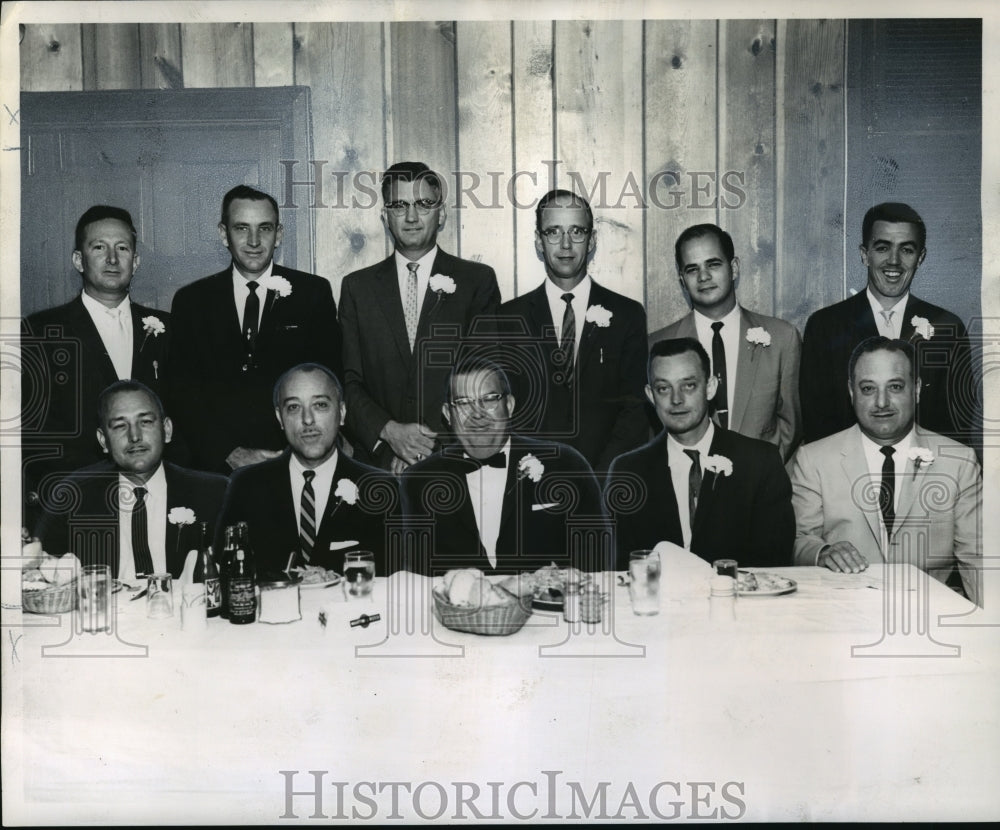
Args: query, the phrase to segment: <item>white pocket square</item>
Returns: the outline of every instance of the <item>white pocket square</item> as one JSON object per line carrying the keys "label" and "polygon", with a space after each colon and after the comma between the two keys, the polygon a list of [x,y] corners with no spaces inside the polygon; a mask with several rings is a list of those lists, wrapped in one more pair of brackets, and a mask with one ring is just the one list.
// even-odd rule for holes
{"label": "white pocket square", "polygon": [[355,546],[360,543],[356,540],[346,540],[342,541],[330,541],[329,550],[339,550]]}
{"label": "white pocket square", "polygon": [[541,504],[533,504],[531,508],[533,512],[534,511],[544,510],[547,509],[559,507],[559,503],[543,503]]}

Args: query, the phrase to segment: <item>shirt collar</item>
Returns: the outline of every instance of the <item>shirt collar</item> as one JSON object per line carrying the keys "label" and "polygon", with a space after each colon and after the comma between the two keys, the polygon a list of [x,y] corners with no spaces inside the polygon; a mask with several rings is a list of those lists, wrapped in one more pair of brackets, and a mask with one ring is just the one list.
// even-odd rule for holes
{"label": "shirt collar", "polygon": [[121,486],[129,488],[129,490],[140,486],[145,488],[147,492],[147,497],[152,497],[156,498],[165,497],[167,485],[166,480],[163,462],[161,461],[157,469],[151,477],[145,482],[141,484],[136,484],[129,479],[124,473],[119,472],[119,481]]}
{"label": "shirt collar", "polygon": [[894,318],[894,322],[899,330],[902,331],[902,318],[909,295],[908,291],[892,306],[888,309],[884,309],[880,302],[873,294],[869,286],[865,291],[874,316],[877,320],[880,316],[882,311],[886,311],[899,312]]}
{"label": "shirt collar", "polygon": [[[108,312],[113,310],[102,304],[82,290],[81,297],[84,306],[92,317],[99,315],[110,316]],[[131,305],[129,296],[127,293],[125,297],[115,308],[130,314]]]}
{"label": "shirt collar", "polygon": [[718,321],[712,319],[697,309],[693,309],[696,328],[708,332],[712,331],[711,327],[714,322],[719,322],[723,323],[723,331],[729,331],[738,330],[740,318],[740,308],[737,302],[731,311]]}
{"label": "shirt collar", "polygon": [[313,468],[309,468],[303,465],[294,452],[290,453],[289,465],[291,472],[301,478],[304,471],[308,469],[313,469],[316,473],[317,477],[328,476],[332,477],[337,465],[339,450],[335,449],[331,457],[318,466]]}
{"label": "shirt collar", "polygon": [[[231,272],[233,283],[235,289],[242,290],[249,293],[247,286],[251,279],[243,276],[239,271],[234,263],[231,267]],[[259,283],[261,279],[271,276],[274,264],[272,258],[264,272],[252,278]]]}
{"label": "shirt collar", "polygon": [[[510,455],[511,445],[511,441],[509,435],[503,446],[496,451],[498,453],[505,453],[506,465],[505,469],[509,468],[511,459]],[[473,474],[481,470],[488,469],[495,469],[499,470],[502,468],[493,468],[485,466],[468,471],[467,475]],[[462,449],[462,458],[466,460],[474,460]]]}
{"label": "shirt collar", "polygon": [[687,450],[695,450],[699,452],[701,460],[705,459],[710,453],[709,453],[714,436],[715,428],[713,422],[709,419],[708,424],[708,428],[700,441],[695,446],[688,446],[680,444],[669,432],[667,436],[668,454],[672,456]]}
{"label": "shirt collar", "polygon": [[[915,427],[911,426],[910,431],[901,439],[893,445],[895,452],[892,458],[897,465],[897,470],[901,469],[898,465],[905,462],[908,458],[909,449],[914,445],[915,433]],[[880,450],[885,445],[878,444],[859,429],[866,457],[877,460],[880,465],[885,457]]]}
{"label": "shirt collar", "polygon": [[419,265],[418,273],[424,273],[429,276],[439,249],[436,243],[431,249],[417,260],[409,260],[397,250],[394,253],[394,257],[398,274],[405,275],[408,273],[408,263],[415,262]]}
{"label": "shirt collar", "polygon": [[[574,306],[581,302],[585,308],[589,305],[589,296],[591,288],[592,278],[587,273],[582,280],[569,292],[574,294],[573,302]],[[545,284],[546,293],[550,303],[558,304],[563,302],[562,295],[567,292],[557,286],[552,280],[547,277]]]}

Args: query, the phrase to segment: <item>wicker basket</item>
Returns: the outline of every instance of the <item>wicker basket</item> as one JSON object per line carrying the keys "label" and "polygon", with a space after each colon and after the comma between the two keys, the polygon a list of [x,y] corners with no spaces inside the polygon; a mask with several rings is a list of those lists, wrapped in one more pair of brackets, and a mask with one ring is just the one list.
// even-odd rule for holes
{"label": "wicker basket", "polygon": [[500,586],[493,586],[509,598],[508,603],[476,608],[452,605],[447,599],[442,588],[436,588],[432,591],[435,613],[439,621],[446,627],[453,630],[483,635],[496,636],[508,635],[520,630],[531,615],[531,596],[519,598]]}
{"label": "wicker basket", "polygon": [[39,590],[22,591],[22,606],[25,611],[38,614],[53,614],[71,611],[77,606],[77,582],[75,579],[65,584]]}

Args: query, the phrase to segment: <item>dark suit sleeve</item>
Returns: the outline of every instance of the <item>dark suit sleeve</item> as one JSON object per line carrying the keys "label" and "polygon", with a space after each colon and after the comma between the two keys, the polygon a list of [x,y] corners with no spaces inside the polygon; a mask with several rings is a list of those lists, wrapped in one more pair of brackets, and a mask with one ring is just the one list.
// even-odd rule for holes
{"label": "dark suit sleeve", "polygon": [[782,567],[793,565],[793,546],[796,532],[795,519],[791,501],[791,484],[777,448],[773,445],[765,448],[755,462],[761,473],[756,483],[751,525],[748,529],[747,549],[758,552],[759,565],[765,567]]}
{"label": "dark suit sleeve", "polygon": [[563,448],[570,457],[570,467],[573,471],[579,500],[574,511],[576,515],[601,523],[600,531],[601,546],[599,551],[588,551],[588,558],[572,562],[584,571],[599,572],[614,569],[615,551],[612,525],[608,518],[600,485],[596,477],[583,456],[567,447]]}
{"label": "dark suit sleeve", "polygon": [[311,359],[330,368],[339,378],[343,378],[342,335],[337,316],[337,309],[329,282],[321,278],[317,292],[317,296],[309,309],[306,322],[308,342],[308,353],[315,356]]}
{"label": "dark suit sleeve", "polygon": [[213,547],[216,552],[223,550],[225,539],[225,528],[238,522],[247,520],[247,507],[244,503],[244,493],[248,490],[244,485],[244,477],[238,469],[229,479],[215,523],[214,543]]}
{"label": "dark suit sleeve", "polygon": [[827,375],[829,367],[824,365],[829,361],[829,355],[825,345],[828,339],[821,319],[815,314],[808,319],[803,337],[799,375],[799,394],[802,417],[803,440],[809,443],[835,431],[828,428],[826,414],[834,410],[834,404],[831,394],[832,388]]}
{"label": "dark suit sleeve", "polygon": [[644,388],[646,384],[647,342],[647,326],[645,313],[638,305],[629,305],[624,338],[618,366],[618,413],[610,434],[610,438],[600,455],[596,469],[605,471],[616,457],[643,444],[648,439],[649,425],[645,407]]}
{"label": "dark suit sleeve", "polygon": [[480,330],[479,326],[487,326],[491,332],[495,327],[494,319],[502,301],[495,272],[492,268],[486,266],[484,278],[479,281],[471,302],[469,312],[470,327],[465,334],[486,332],[486,329]]}

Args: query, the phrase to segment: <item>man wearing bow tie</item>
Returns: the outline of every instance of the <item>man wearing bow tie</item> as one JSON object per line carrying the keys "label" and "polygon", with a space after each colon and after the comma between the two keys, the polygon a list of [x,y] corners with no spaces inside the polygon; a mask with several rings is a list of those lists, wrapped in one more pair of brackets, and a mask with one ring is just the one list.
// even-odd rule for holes
{"label": "man wearing bow tie", "polygon": [[601,477],[614,457],[643,443],[649,431],[642,395],[646,350],[646,314],[641,305],[594,282],[586,270],[597,243],[590,204],[580,196],[564,190],[553,190],[541,198],[536,209],[535,249],[545,265],[547,279],[540,287],[501,305],[496,323],[503,340],[517,347],[521,355],[517,372],[513,374],[516,394],[523,407],[517,422],[525,432],[564,442],[576,448]]}
{"label": "man wearing bow tie", "polygon": [[225,194],[217,233],[233,258],[230,268],[179,289],[173,298],[172,313],[175,333],[169,355],[171,404],[186,441],[191,445],[192,466],[223,473],[279,455],[285,441],[274,420],[271,398],[274,382],[283,372],[299,363],[313,361],[339,372],[341,339],[331,287],[326,279],[274,264],[273,257],[283,238],[277,203],[270,195],[241,184]]}
{"label": "man wearing bow tie", "polygon": [[127,210],[99,204],[88,209],[77,222],[72,262],[83,280],[81,295],[67,304],[30,315],[22,324],[22,424],[25,461],[25,491],[29,505],[35,503],[44,480],[54,484],[66,472],[101,460],[101,449],[95,438],[97,401],[102,389],[119,379],[137,379],[155,391],[161,390],[171,327],[167,313],[132,302],[128,291],[140,263],[135,226]]}
{"label": "man wearing bow tie", "polygon": [[45,551],[54,557],[73,552],[83,564],[108,564],[114,577],[130,584],[151,573],[171,573],[175,578],[181,575],[188,552],[200,545],[200,522],[205,521],[212,535],[227,484],[224,476],[185,469],[162,460],[165,447],[172,441],[173,426],[156,394],[138,381],[121,380],[104,389],[99,397],[97,440],[109,459],[73,472],[52,489],[44,491],[42,502],[44,511],[36,533]]}
{"label": "man wearing bow tie", "polygon": [[273,411],[289,447],[275,458],[236,471],[231,477],[219,522],[217,545],[221,544],[223,528],[241,521],[247,522],[258,570],[275,576],[301,565],[317,565],[343,573],[345,553],[362,550],[374,552],[377,575],[386,575],[386,523],[395,511],[398,493],[394,477],[355,460],[338,449],[338,435],[347,410],[340,382],[328,368],[318,364],[302,364],[284,373],[273,389]]}
{"label": "man wearing bow tie", "polygon": [[682,546],[708,561],[730,557],[747,566],[790,566],[795,528],[789,479],[775,445],[715,426],[709,416],[709,403],[717,391],[718,379],[711,374],[708,354],[695,338],[681,338],[656,342],[650,352],[646,393],[665,429],[647,445],[615,459],[608,474],[604,495],[615,520],[619,570],[627,568],[630,550],[650,549],[663,540]]}
{"label": "man wearing bow tie", "polygon": [[571,447],[511,433],[510,420],[516,404],[506,374],[497,364],[480,357],[469,357],[453,370],[442,412],[458,441],[406,470],[400,481],[404,515],[413,553],[407,569],[422,573],[442,573],[453,568],[474,567],[488,573],[529,572],[552,562],[585,570],[606,570],[611,566],[611,538],[597,482],[585,460]]}
{"label": "man wearing bow tie", "polygon": [[915,429],[915,412],[922,392],[920,379],[916,376],[914,350],[909,343],[878,336],[864,340],[854,351],[848,365],[849,395],[858,423],[831,436],[802,446],[794,458],[791,476],[797,531],[794,549],[796,564],[824,566],[834,571],[857,573],[873,562],[911,562],[943,582],[960,583],[969,599],[980,604],[979,572],[982,562],[981,518],[982,500],[982,473],[974,452],[969,447],[927,430]]}
{"label": "man wearing bow tie", "polygon": [[344,376],[348,407],[347,428],[358,458],[395,473],[433,452],[442,423],[440,414],[449,367],[454,363],[460,342],[473,331],[475,318],[495,312],[501,298],[493,268],[453,256],[438,248],[437,236],[447,220],[440,178],[422,162],[403,162],[392,165],[382,177],[383,223],[394,243],[394,254],[377,264],[345,276],[341,296],[341,320],[344,336]]}

